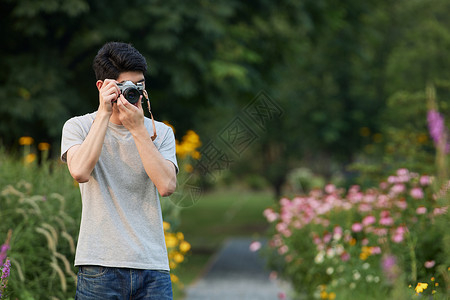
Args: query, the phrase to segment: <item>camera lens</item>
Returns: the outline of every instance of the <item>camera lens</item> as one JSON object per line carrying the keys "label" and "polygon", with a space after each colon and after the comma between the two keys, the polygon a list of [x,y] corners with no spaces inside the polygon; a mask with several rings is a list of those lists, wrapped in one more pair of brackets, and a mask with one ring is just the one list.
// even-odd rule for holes
{"label": "camera lens", "polygon": [[139,91],[135,88],[127,88],[123,93],[124,96],[128,101],[129,102],[133,104],[137,103],[140,97],[140,95]]}

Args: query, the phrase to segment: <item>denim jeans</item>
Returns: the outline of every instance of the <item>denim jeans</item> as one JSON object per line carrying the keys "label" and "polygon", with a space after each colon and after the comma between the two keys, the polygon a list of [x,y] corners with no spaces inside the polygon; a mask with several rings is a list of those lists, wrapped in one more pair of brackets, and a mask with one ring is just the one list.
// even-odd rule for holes
{"label": "denim jeans", "polygon": [[170,275],[168,271],[119,268],[114,268],[98,266],[80,266],[77,279],[77,287],[75,300],[122,299],[136,299],[155,300],[173,300]]}

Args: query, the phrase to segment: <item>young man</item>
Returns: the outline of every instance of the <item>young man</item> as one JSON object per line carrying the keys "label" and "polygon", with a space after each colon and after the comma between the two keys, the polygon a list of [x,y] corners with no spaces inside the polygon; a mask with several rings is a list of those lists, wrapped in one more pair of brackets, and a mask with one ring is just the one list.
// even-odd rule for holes
{"label": "young man", "polygon": [[[134,104],[128,102],[120,90],[118,84],[130,81],[135,84],[144,83],[144,75],[147,69],[145,58],[129,44],[114,42],[103,45],[92,63],[97,79],[96,85],[99,92],[99,106],[96,112],[72,118],[64,124],[61,149],[61,159],[66,162],[71,175],[80,185],[82,204],[82,216],[75,260],[75,265],[79,267],[77,286],[76,299],[172,299],[172,290],[158,193],[166,197],[175,191],[176,183],[177,163],[175,153],[175,139],[171,128],[160,122],[152,123],[151,119],[144,117],[141,100]],[[154,129],[157,135],[156,139],[152,140]]]}

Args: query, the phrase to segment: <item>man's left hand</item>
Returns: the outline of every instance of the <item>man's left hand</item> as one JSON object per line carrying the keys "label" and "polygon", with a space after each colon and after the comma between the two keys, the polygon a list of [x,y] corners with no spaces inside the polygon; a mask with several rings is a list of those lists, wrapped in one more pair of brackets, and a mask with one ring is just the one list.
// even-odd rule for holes
{"label": "man's left hand", "polygon": [[144,114],[141,101],[142,95],[138,102],[134,105],[128,102],[122,94],[121,94],[117,101],[117,107],[119,111],[119,119],[123,125],[132,133],[137,130],[142,128],[144,125]]}

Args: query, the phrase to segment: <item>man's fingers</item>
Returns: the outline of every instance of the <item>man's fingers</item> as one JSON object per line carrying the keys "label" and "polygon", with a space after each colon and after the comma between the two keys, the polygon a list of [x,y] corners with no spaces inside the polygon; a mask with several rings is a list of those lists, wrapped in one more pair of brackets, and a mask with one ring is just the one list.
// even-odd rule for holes
{"label": "man's fingers", "polygon": [[142,109],[142,100],[143,96],[141,95],[137,103],[137,107],[138,109]]}

